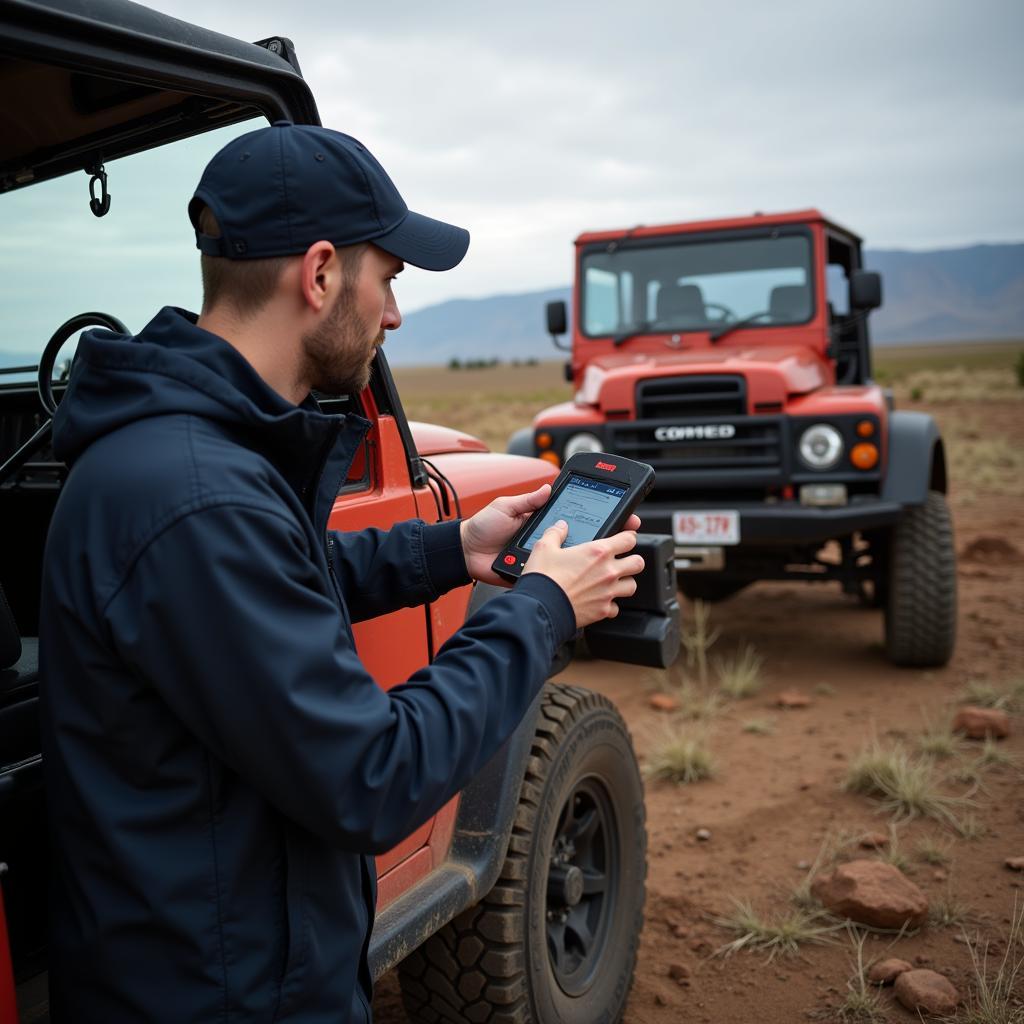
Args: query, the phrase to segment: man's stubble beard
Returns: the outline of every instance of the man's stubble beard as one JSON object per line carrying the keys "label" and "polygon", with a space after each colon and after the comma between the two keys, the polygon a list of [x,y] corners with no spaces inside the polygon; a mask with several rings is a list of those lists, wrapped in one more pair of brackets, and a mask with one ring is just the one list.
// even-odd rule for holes
{"label": "man's stubble beard", "polygon": [[340,293],[326,320],[314,331],[303,337],[302,341],[306,372],[305,379],[310,380],[314,389],[326,395],[354,395],[362,391],[370,380],[372,355],[384,339],[384,330],[380,331],[370,348],[370,328],[355,310],[355,288],[347,284]]}

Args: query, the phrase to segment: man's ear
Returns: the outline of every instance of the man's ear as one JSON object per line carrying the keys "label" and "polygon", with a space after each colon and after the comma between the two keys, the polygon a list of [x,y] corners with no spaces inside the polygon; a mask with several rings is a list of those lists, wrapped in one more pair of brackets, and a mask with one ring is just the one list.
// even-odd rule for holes
{"label": "man's ear", "polygon": [[302,258],[300,277],[300,286],[304,302],[314,311],[318,313],[323,309],[328,298],[338,285],[341,276],[338,259],[333,244],[326,241],[318,241],[308,248]]}

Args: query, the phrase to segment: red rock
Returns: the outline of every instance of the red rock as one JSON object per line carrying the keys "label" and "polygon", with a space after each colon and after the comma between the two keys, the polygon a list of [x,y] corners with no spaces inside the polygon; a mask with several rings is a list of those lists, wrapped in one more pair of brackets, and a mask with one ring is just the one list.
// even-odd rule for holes
{"label": "red rock", "polygon": [[668,694],[660,693],[655,693],[650,696],[648,702],[651,707],[656,710],[669,712],[678,710],[679,704],[677,700]]}
{"label": "red rock", "polygon": [[955,716],[952,726],[953,732],[961,732],[967,737],[973,739],[985,739],[988,735],[998,739],[1008,737],[1010,729],[1008,715],[1005,711],[998,709],[967,706],[960,709]]}
{"label": "red rock", "polygon": [[781,707],[788,708],[801,708],[810,706],[811,702],[810,698],[805,694],[797,690],[787,690],[780,693],[776,700],[776,704]]}
{"label": "red rock", "polygon": [[1007,868],[1014,871],[1024,871],[1024,857],[1012,857],[1006,859],[1004,863]]}
{"label": "red rock", "polygon": [[922,1011],[933,1015],[947,1015],[955,1012],[959,999],[959,994],[954,986],[943,975],[928,969],[914,969],[900,974],[895,980],[894,993],[898,1001],[906,1008],[912,1012]]}
{"label": "red rock", "polygon": [[913,965],[901,958],[888,958],[871,966],[867,972],[867,979],[871,984],[884,985],[892,984],[900,974],[913,969]]}
{"label": "red rock", "polygon": [[866,849],[877,849],[884,848],[888,845],[890,836],[886,833],[880,832],[870,832],[863,835],[859,841],[860,847]]}
{"label": "red rock", "polygon": [[830,912],[873,927],[886,928],[915,927],[924,923],[928,910],[927,896],[893,865],[873,860],[856,860],[838,865],[830,875],[818,875],[812,882],[811,892]]}

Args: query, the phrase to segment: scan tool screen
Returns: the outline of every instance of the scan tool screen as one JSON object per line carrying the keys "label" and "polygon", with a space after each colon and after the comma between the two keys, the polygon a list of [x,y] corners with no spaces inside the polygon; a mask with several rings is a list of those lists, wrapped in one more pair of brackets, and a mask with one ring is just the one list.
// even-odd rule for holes
{"label": "scan tool screen", "polygon": [[565,486],[522,546],[526,550],[531,550],[543,533],[560,519],[568,522],[569,530],[564,546],[571,546],[592,540],[602,525],[611,515],[619,501],[626,493],[626,488],[573,474]]}

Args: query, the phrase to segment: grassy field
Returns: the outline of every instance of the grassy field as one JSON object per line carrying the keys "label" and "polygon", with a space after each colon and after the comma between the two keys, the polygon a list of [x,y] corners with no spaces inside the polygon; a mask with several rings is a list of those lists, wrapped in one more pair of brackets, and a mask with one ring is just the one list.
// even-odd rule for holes
{"label": "grassy field", "polygon": [[562,362],[546,362],[530,366],[500,366],[492,368],[454,371],[443,367],[395,368],[394,373],[406,412],[410,419],[436,423],[464,431],[482,439],[495,451],[504,451],[509,435],[518,428],[529,425],[536,413],[548,406],[571,399],[573,389],[564,381]]}
{"label": "grassy field", "polygon": [[881,381],[901,378],[911,373],[923,371],[944,371],[958,369],[969,371],[1011,371],[1020,351],[1024,351],[1024,338],[1020,339],[980,342],[969,342],[906,346],[889,346],[875,348],[873,352],[876,374]]}

